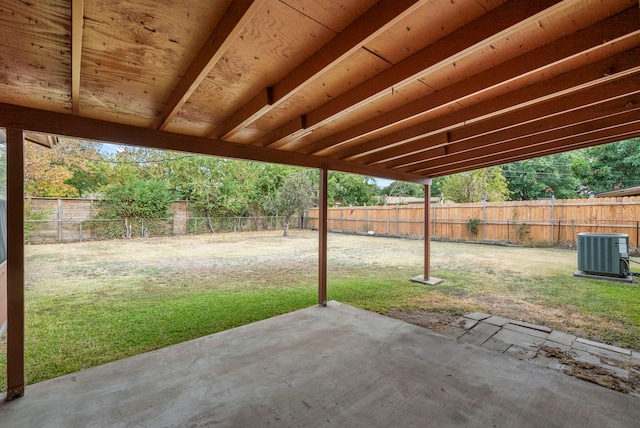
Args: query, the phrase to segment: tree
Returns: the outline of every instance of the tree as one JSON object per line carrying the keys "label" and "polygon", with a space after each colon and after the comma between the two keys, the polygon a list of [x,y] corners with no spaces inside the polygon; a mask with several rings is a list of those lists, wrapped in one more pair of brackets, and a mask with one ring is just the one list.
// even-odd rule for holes
{"label": "tree", "polygon": [[283,217],[283,224],[284,236],[288,236],[289,223],[291,218],[296,212],[301,215],[311,206],[316,194],[316,189],[307,172],[308,171],[300,170],[286,177],[280,189],[266,202],[267,210],[276,212]]}
{"label": "tree", "polygon": [[327,182],[328,204],[331,206],[339,205],[344,206],[355,205],[353,206],[373,205],[377,203],[377,188],[375,184],[375,180],[371,177],[331,171],[328,175]]}
{"label": "tree", "polygon": [[25,191],[25,196],[56,197],[76,197],[80,195],[78,191],[75,187],[65,182],[73,177],[73,173],[64,163],[64,155],[58,150],[40,146],[34,143],[26,143],[24,147],[24,169]]}
{"label": "tree", "polygon": [[394,181],[388,186],[382,189],[382,194],[390,196],[411,197],[415,197],[420,198],[424,197],[424,186],[419,184],[399,181]]}
{"label": "tree", "polygon": [[507,200],[509,193],[506,180],[501,171],[500,167],[496,166],[472,171],[455,174],[446,177],[443,183],[442,188],[446,198],[450,199],[457,203],[472,202],[478,202],[484,199],[488,201],[502,201]]}
{"label": "tree", "polygon": [[503,174],[508,182],[508,187],[512,195],[512,200],[531,200],[549,197],[553,195],[557,198],[562,199],[576,198],[580,183],[578,179],[572,175],[571,166],[577,155],[573,152],[568,152],[506,164],[501,167]]}
{"label": "tree", "polygon": [[251,193],[251,189],[255,182],[257,174],[247,162],[204,156],[185,156],[168,163],[166,175],[173,188],[178,194],[180,198],[192,201],[192,206],[201,216],[206,217],[209,230],[213,231],[212,217],[219,217],[240,216],[248,214],[248,205]]}
{"label": "tree", "polygon": [[579,179],[584,187],[582,191],[586,193],[595,193],[640,185],[640,138],[632,139],[610,144],[587,148],[581,152],[582,156],[576,158],[572,165],[573,174]]}
{"label": "tree", "polygon": [[132,235],[132,219],[139,218],[155,219],[162,218],[167,218],[169,215],[169,209],[175,198],[174,194],[166,181],[146,179],[148,180],[134,180],[122,185],[118,184],[113,185],[105,189],[104,195],[108,202],[105,206],[102,216],[111,219],[124,219],[125,225],[125,236],[130,239]]}

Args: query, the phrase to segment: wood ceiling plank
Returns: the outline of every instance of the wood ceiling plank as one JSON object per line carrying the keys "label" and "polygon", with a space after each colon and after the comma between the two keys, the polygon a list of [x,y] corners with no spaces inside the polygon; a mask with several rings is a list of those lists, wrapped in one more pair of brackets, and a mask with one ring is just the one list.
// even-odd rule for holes
{"label": "wood ceiling plank", "polygon": [[80,96],[80,86],[82,55],[83,28],[84,20],[84,0],[72,0],[72,9],[71,18],[72,22],[71,29],[72,27],[71,54],[71,92],[72,110],[73,114],[79,114]]}
{"label": "wood ceiling plank", "polygon": [[449,62],[460,56],[468,54],[480,45],[505,30],[515,25],[521,25],[534,15],[558,2],[553,0],[548,0],[533,2],[522,0],[513,0],[491,11],[458,30],[448,35],[381,73],[375,77],[334,99],[319,108],[307,114],[307,122],[309,127],[319,126],[324,122],[372,100],[385,95],[390,88],[398,89],[405,84],[417,79],[426,74],[434,67],[442,66],[443,62]]}
{"label": "wood ceiling plank", "polygon": [[330,29],[337,34],[345,30],[351,23],[364,14],[376,3],[376,0],[368,0],[352,2],[329,0],[316,0],[312,1],[304,0],[281,0],[290,7],[309,17],[315,21]]}
{"label": "wood ceiling plank", "polygon": [[115,2],[108,0],[85,0],[85,12],[82,62],[82,80],[80,106],[82,113],[90,117],[143,126],[150,126],[165,101],[224,12],[226,0],[217,2],[176,2],[169,0],[139,0],[135,2]]}
{"label": "wood ceiling plank", "polygon": [[71,110],[70,63],[71,59],[69,25],[71,14],[70,3],[62,1],[32,0],[34,1],[3,1],[0,6],[0,100],[22,105],[31,105],[59,112]]}
{"label": "wood ceiling plank", "polygon": [[619,55],[527,87],[512,92],[496,98],[412,127],[408,127],[396,133],[360,144],[348,147],[332,154],[336,158],[353,160],[392,145],[408,142],[436,133],[442,133],[463,125],[482,121],[555,98],[563,96],[571,92],[587,89],[591,86],[601,85],[616,79],[635,73],[640,65],[640,49],[636,48]]}
{"label": "wood ceiling plank", "polygon": [[[575,63],[575,56],[588,54],[590,58],[594,56],[593,50],[607,46],[614,40],[623,37],[635,37],[637,44],[640,9],[632,8],[601,23],[584,29],[481,73],[384,114],[380,115],[316,142],[305,151],[319,155],[332,155],[331,149],[344,146],[351,141],[391,127],[406,126],[410,120],[415,120],[433,111],[483,93],[492,98],[501,94],[493,94],[495,88],[499,86],[512,90],[526,86],[528,81],[525,77],[535,74],[537,79],[548,79],[556,74],[554,70],[560,62]],[[379,159],[383,159],[386,155],[382,152]],[[373,157],[364,163],[374,161]]]}
{"label": "wood ceiling plank", "polygon": [[327,168],[331,170],[423,184],[427,182],[422,176],[351,163],[314,156],[255,147],[201,137],[188,136],[144,127],[139,127],[59,113],[0,103],[0,127],[9,127],[44,133],[112,143],[232,158],[290,165],[313,168]]}
{"label": "wood ceiling plank", "polygon": [[246,25],[256,12],[263,5],[264,0],[238,0],[232,2],[222,18],[198,53],[177,85],[172,92],[151,126],[156,129],[163,129],[176,113],[184,104],[198,86],[205,78],[244,29]]}
{"label": "wood ceiling plank", "polygon": [[[249,23],[234,44],[212,70],[188,102],[194,109],[211,112],[209,121],[210,129],[205,135],[211,135],[215,128],[241,107],[249,102],[258,94],[282,79],[294,68],[300,64],[335,36],[333,32],[315,21],[277,0],[267,0],[262,8]],[[246,143],[240,135],[234,135],[229,141]]]}
{"label": "wood ceiling plank", "polygon": [[270,103],[253,103],[252,108],[243,107],[239,109],[223,122],[210,134],[210,138],[221,138],[227,140],[242,128],[246,126],[254,120],[264,111],[283,102],[295,92],[351,55],[362,48],[363,44],[380,34],[405,16],[414,12],[417,6],[417,0],[382,0],[375,5],[288,74],[270,89],[273,95]]}

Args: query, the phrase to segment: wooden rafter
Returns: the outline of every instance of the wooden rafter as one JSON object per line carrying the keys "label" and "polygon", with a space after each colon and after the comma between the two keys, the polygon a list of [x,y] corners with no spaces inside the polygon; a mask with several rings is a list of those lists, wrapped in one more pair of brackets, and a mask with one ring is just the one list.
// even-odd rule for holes
{"label": "wooden rafter", "polygon": [[81,69],[82,61],[82,50],[84,13],[84,0],[72,0],[71,47],[71,92],[72,110],[73,114],[79,114]]}
{"label": "wooden rafter", "polygon": [[405,105],[317,141],[304,147],[303,152],[320,155],[331,155],[332,151],[327,149],[338,148],[348,142],[402,123],[423,115],[435,109],[440,109],[446,105],[457,103],[507,84],[514,88],[520,80],[526,83],[534,74],[543,75],[551,73],[559,64],[566,63],[582,55],[592,55],[599,49],[607,48],[624,38],[640,37],[638,26],[640,19],[640,9],[633,8],[608,19],[602,23],[598,23],[504,63]]}
{"label": "wooden rafter", "polygon": [[357,107],[386,95],[390,88],[398,89],[407,84],[415,81],[428,72],[443,66],[454,57],[460,56],[474,50],[480,50],[502,31],[514,25],[521,25],[537,13],[558,2],[554,0],[543,0],[535,2],[524,0],[515,0],[504,4],[484,15],[472,23],[461,28],[363,83],[316,109],[306,114],[307,129],[314,129]]}
{"label": "wooden rafter", "polygon": [[370,9],[308,59],[297,67],[272,87],[264,89],[246,105],[239,109],[216,128],[208,137],[215,138],[228,139],[235,133],[269,110],[287,99],[296,91],[333,66],[359,49],[365,44],[408,15],[414,12],[421,3],[416,0],[384,0],[379,2]]}
{"label": "wooden rafter", "polygon": [[637,137],[640,130],[640,126],[636,124],[628,124],[620,127],[616,133],[609,133],[605,137],[586,139],[584,136],[568,138],[555,143],[550,143],[545,147],[540,147],[536,150],[530,150],[522,149],[519,154],[515,151],[510,154],[500,158],[492,157],[487,157],[477,160],[471,160],[466,163],[461,163],[454,167],[452,166],[446,167],[439,170],[433,169],[428,172],[430,177],[437,177],[482,168],[534,158],[585,148],[598,145],[616,142],[631,138]]}
{"label": "wooden rafter", "polygon": [[[633,129],[640,129],[640,118],[638,114],[640,106],[620,114],[607,117],[587,120],[563,127],[494,143],[490,144],[484,144],[475,148],[469,148],[465,146],[456,147],[446,159],[432,160],[412,167],[415,171],[426,172],[440,168],[452,166],[470,161],[478,161],[484,158],[511,153],[532,153],[538,151],[539,147],[551,144],[564,144],[558,143],[570,138],[585,141],[607,137],[620,134],[619,128],[629,125]],[[596,134],[595,138],[589,137]]]}
{"label": "wooden rafter", "polygon": [[438,133],[446,132],[459,126],[503,115],[513,111],[534,105],[594,86],[602,85],[638,72],[640,67],[637,62],[637,55],[640,49],[634,49],[627,52],[535,84],[449,114],[402,130],[386,136],[342,149],[332,154],[333,158],[352,160],[359,159],[375,151],[391,149],[398,145]]}
{"label": "wooden rafter", "polygon": [[164,129],[173,117],[180,109],[217,63],[232,43],[240,34],[248,22],[262,5],[265,0],[233,0],[223,17],[210,35],[208,39],[189,66],[184,75],[171,93],[152,125],[153,129]]}
{"label": "wooden rafter", "polygon": [[[375,165],[387,168],[410,168],[414,165],[419,164],[427,165],[435,160],[460,151],[469,150],[486,145],[510,141],[527,136],[562,128],[599,117],[605,117],[626,112],[640,104],[640,97],[627,96],[593,105],[589,107],[566,111],[530,120],[524,120],[516,126],[508,126],[494,129],[490,132],[484,132],[468,137],[468,127],[452,131],[446,134],[447,141],[436,149],[423,150],[417,153],[399,157],[386,161],[376,162]],[[483,129],[488,123],[481,123]],[[500,126],[495,120],[490,122]],[[469,128],[481,128],[477,125]]]}

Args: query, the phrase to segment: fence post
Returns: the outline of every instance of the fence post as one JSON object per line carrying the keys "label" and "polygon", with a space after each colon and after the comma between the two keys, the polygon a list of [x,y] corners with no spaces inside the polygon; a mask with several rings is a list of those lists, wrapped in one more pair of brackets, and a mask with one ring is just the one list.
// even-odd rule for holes
{"label": "fence post", "polygon": [[571,220],[571,224],[572,242],[572,247],[575,248],[575,220],[573,219]]}
{"label": "fence post", "polygon": [[433,229],[431,233],[431,236],[435,237],[437,236],[437,232],[436,225],[437,227],[436,218],[436,211],[437,203],[433,205]]}
{"label": "fence post", "polygon": [[141,224],[140,237],[143,238],[144,238],[144,218],[141,219]]}
{"label": "fence post", "polygon": [[483,209],[483,222],[482,241],[486,240],[485,239],[486,219],[486,199],[484,198],[482,199]]}
{"label": "fence post", "polygon": [[395,235],[398,236],[399,236],[399,207],[397,203],[396,206],[396,230]]}
{"label": "fence post", "polygon": [[555,200],[555,195],[552,195],[551,198],[551,243],[553,246],[554,242],[554,236],[555,238],[554,231],[554,220]]}
{"label": "fence post", "polygon": [[81,243],[83,240],[83,222],[84,221],[80,220],[79,227],[79,239]]}
{"label": "fence post", "polygon": [[57,199],[57,226],[58,242],[62,241],[62,206],[61,199]]}

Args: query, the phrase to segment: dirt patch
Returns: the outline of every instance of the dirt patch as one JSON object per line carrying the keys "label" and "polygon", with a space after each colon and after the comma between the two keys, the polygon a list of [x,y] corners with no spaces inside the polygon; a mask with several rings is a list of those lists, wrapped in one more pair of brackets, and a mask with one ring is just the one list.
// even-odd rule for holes
{"label": "dirt patch", "polygon": [[412,312],[394,309],[387,314],[390,317],[423,327],[437,332],[441,332],[450,326],[453,322],[459,318],[460,316],[443,313],[436,313],[422,310],[410,311]]}
{"label": "dirt patch", "polygon": [[546,357],[556,359],[562,364],[569,367],[563,371],[568,375],[620,392],[627,393],[631,392],[633,386],[630,380],[618,376],[605,368],[595,364],[576,360],[571,353],[557,348],[544,345],[540,349],[545,352]]}

